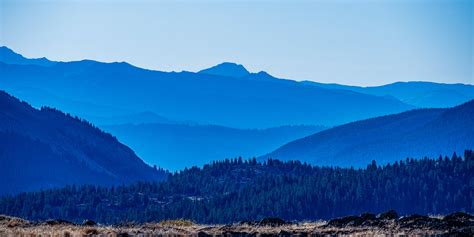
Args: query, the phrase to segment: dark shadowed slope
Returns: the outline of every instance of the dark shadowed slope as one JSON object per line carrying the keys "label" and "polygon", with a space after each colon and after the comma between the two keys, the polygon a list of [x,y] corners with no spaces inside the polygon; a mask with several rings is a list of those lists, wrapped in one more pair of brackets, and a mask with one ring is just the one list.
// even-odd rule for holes
{"label": "dark shadowed slope", "polygon": [[48,59],[44,58],[36,58],[32,59],[26,58],[21,55],[16,53],[10,49],[4,46],[0,46],[0,62],[2,62],[10,64],[29,65],[50,66],[54,65],[57,62],[49,61]]}
{"label": "dark shadowed slope", "polygon": [[318,126],[287,126],[264,129],[237,129],[219,126],[207,125],[201,125],[153,123],[149,124],[135,124],[109,125],[101,126],[104,130],[113,134],[130,147],[143,159],[152,164],[157,164],[166,169],[176,170],[196,165],[201,166],[212,161],[227,158],[242,157],[246,158],[253,157],[266,153],[273,150],[290,141],[313,134],[324,129],[324,127]]}
{"label": "dark shadowed slope", "polygon": [[264,156],[278,159],[307,161],[313,164],[324,165],[355,166],[359,167],[373,160],[384,163],[393,161],[401,157],[411,157],[436,156],[440,154],[448,154],[474,148],[474,101],[470,101],[459,106],[448,109],[426,109],[414,110],[398,114],[380,117],[347,124],[323,131],[287,144],[273,152]]}
{"label": "dark shadowed slope", "polygon": [[304,84],[314,85],[325,88],[332,89],[341,89],[355,91],[361,93],[369,94],[379,96],[390,96],[410,105],[422,108],[441,108],[452,107],[470,100],[474,99],[474,85],[460,84],[450,84],[427,82],[398,82],[382,86],[368,87],[349,86],[336,84],[327,84],[305,81]]}
{"label": "dark shadowed slope", "polygon": [[[269,79],[269,75],[264,73],[250,75],[252,80],[202,73],[180,72],[163,72],[141,69],[126,63],[105,63],[86,60],[77,62],[59,63],[50,67],[42,67],[30,65],[16,65],[0,63],[2,88],[9,92],[14,92],[26,87],[53,95],[57,98],[111,108],[119,108],[135,112],[150,111],[168,118],[239,128],[265,128],[288,125],[313,124],[331,126],[371,117],[404,111],[413,108],[394,99],[368,95],[350,91],[326,89],[302,84],[294,81],[275,79]],[[28,99],[33,104],[41,103],[41,95]],[[62,109],[61,100],[54,107]],[[74,107],[66,112],[76,114]]]}
{"label": "dark shadowed slope", "polygon": [[55,109],[45,108],[37,110],[0,90],[0,172],[3,176],[0,180],[0,194],[36,190],[43,188],[59,187],[68,184],[94,184],[105,185],[127,183],[143,180],[159,180],[165,178],[165,172],[157,171],[147,165],[135,155],[133,151],[108,134],[101,131],[87,122],[67,115]]}

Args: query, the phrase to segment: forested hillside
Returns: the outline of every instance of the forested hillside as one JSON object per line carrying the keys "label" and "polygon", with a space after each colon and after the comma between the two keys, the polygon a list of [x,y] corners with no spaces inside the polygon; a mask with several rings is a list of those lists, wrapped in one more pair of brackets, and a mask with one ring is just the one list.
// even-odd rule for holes
{"label": "forested hillside", "polygon": [[396,161],[401,157],[408,157],[421,158],[425,156],[433,157],[442,154],[462,153],[464,149],[474,149],[474,99],[455,107],[446,109],[417,109],[397,114],[367,119],[331,128],[291,142],[262,157],[284,160],[298,160],[317,165],[327,165],[347,167],[362,167],[373,159],[382,164]]}
{"label": "forested hillside", "polygon": [[186,169],[178,173],[172,174],[166,182],[158,183],[141,183],[129,186],[120,186],[112,188],[89,186],[70,186],[63,188],[0,198],[0,213],[36,220],[40,219],[59,218],[79,222],[86,218],[95,220],[101,223],[112,223],[128,221],[144,222],[172,218],[188,218],[201,223],[225,223],[274,216],[290,220],[316,220],[366,212],[378,213],[392,208],[402,214],[443,214],[456,211],[474,212],[472,183],[474,178],[474,153],[470,150],[464,152],[464,158],[457,156],[418,160],[408,159],[382,166],[377,166],[374,161],[364,169],[317,167],[295,161],[285,162],[270,160],[264,163],[259,163],[254,159],[245,161],[237,159],[214,162],[201,168]]}
{"label": "forested hillside", "polygon": [[134,152],[111,135],[102,131],[86,121],[69,115],[55,109],[45,107],[38,110],[0,90],[0,194],[22,192],[57,187],[62,187],[68,184],[84,184],[107,185],[128,184],[138,181],[155,181],[163,179],[166,175],[165,171],[156,170],[146,164],[136,156]]}

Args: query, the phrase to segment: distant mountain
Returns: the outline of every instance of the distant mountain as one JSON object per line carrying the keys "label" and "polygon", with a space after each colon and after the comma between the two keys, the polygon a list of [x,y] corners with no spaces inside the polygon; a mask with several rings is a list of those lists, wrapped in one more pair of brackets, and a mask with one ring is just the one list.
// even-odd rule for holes
{"label": "distant mountain", "polygon": [[158,164],[165,169],[177,170],[187,167],[191,167],[195,165],[200,166],[215,160],[221,160],[225,158],[233,158],[237,157],[250,158],[271,151],[288,142],[299,138],[304,137],[324,129],[324,127],[318,126],[288,126],[265,129],[237,129],[219,126],[209,125],[169,124],[159,123],[150,123],[148,124],[135,124],[109,125],[99,126],[103,129],[117,136],[119,140],[131,147],[141,158],[152,164]]}
{"label": "distant mountain", "polygon": [[29,59],[24,57],[21,55],[16,53],[10,49],[4,46],[0,46],[0,62],[2,62],[10,64],[29,65],[50,66],[54,65],[57,62],[50,61],[44,57],[42,58]]}
{"label": "distant mountain", "polygon": [[157,171],[147,165],[135,155],[133,151],[118,141],[111,135],[103,132],[85,121],[72,117],[57,110],[49,108],[35,109],[0,90],[0,172],[3,176],[0,180],[0,194],[30,191],[46,188],[59,187],[69,184],[94,184],[99,185],[126,184],[142,180],[147,181],[164,179],[165,175],[164,171]]}
{"label": "distant mountain", "polygon": [[321,165],[342,166],[346,167],[351,166],[360,167],[374,159],[379,163],[385,163],[394,161],[401,157],[409,157],[421,158],[425,156],[437,156],[441,154],[449,154],[455,152],[459,154],[465,149],[474,149],[474,101],[470,101],[464,104],[448,109],[419,109],[397,114],[359,121],[336,127],[315,134],[289,143],[262,157],[289,160],[299,160]]}
{"label": "distant mountain", "polygon": [[[76,107],[63,105],[68,101],[73,101],[84,105],[89,104],[106,108],[114,108],[135,112],[150,111],[165,117],[180,121],[193,121],[203,124],[215,124],[228,127],[243,128],[265,128],[289,125],[312,124],[327,126],[332,126],[366,118],[405,111],[414,108],[395,99],[364,94],[351,91],[320,88],[288,80],[273,79],[265,72],[247,75],[266,79],[249,80],[205,73],[175,72],[163,72],[141,69],[126,63],[103,63],[87,60],[65,63],[61,62],[49,67],[41,67],[33,65],[17,65],[0,63],[1,79],[1,88],[13,93],[27,87],[33,92],[27,95],[31,104],[41,104],[45,93],[61,99],[56,101],[55,107],[62,109],[67,107],[67,112],[78,115]],[[95,112],[81,111],[81,114],[103,117],[103,113],[99,110]],[[80,110],[87,110],[87,106],[81,106]]]}
{"label": "distant mountain", "polygon": [[338,89],[349,90],[357,92],[379,96],[389,96],[397,99],[407,104],[422,108],[441,108],[452,107],[470,100],[474,99],[474,85],[460,84],[448,84],[428,82],[398,82],[382,86],[368,87],[349,86],[336,84],[328,84],[305,81],[304,84],[314,85],[329,89]]}
{"label": "distant mountain", "polygon": [[227,62],[225,62],[207,69],[202,70],[197,73],[199,73],[213,75],[219,76],[234,77],[238,78],[243,77],[244,77],[250,74],[250,73],[243,65]]}
{"label": "distant mountain", "polygon": [[174,121],[164,117],[156,114],[150,111],[146,111],[142,112],[122,115],[97,117],[95,116],[87,116],[95,124],[100,127],[104,127],[101,125],[119,125],[126,124],[130,125],[147,124],[153,123],[166,124],[174,124],[179,122]]}
{"label": "distant mountain", "polygon": [[[16,87],[10,87],[7,85],[1,85],[0,87],[5,90],[11,95],[29,103],[36,108],[40,108],[43,106],[58,108],[62,111],[66,111],[76,116],[87,119],[90,122],[96,125],[105,124],[109,124],[113,121],[118,121],[121,123],[137,123],[139,119],[140,114],[152,112],[139,112],[132,109],[128,109],[112,106],[104,106],[91,101],[87,102],[82,101],[80,97],[78,100],[58,96],[43,89],[34,88],[27,85]],[[161,117],[160,121],[164,120],[163,116],[155,115]],[[128,117],[132,120],[127,120]]]}
{"label": "distant mountain", "polygon": [[275,83],[285,83],[292,85],[295,81],[285,79],[281,79],[274,77],[265,71],[261,71],[256,73],[249,72],[243,65],[229,62],[226,62],[219,64],[210,68],[199,71],[198,73],[219,76],[231,77],[241,79],[265,80],[270,80]]}

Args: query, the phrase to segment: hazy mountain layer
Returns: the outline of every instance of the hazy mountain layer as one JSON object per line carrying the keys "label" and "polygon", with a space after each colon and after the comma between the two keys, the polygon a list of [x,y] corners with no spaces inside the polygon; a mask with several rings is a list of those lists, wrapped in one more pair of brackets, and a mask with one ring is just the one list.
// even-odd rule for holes
{"label": "hazy mountain layer", "polygon": [[[59,62],[52,66],[47,67],[31,65],[0,64],[2,88],[10,92],[15,92],[27,87],[37,95],[29,95],[29,102],[40,105],[45,94],[58,98],[53,106],[60,109],[69,108],[67,112],[76,114],[75,107],[66,105],[71,101],[84,104],[92,104],[100,107],[131,111],[135,113],[149,111],[174,120],[189,121],[239,128],[266,128],[279,126],[308,124],[330,126],[341,124],[361,119],[404,111],[413,107],[391,98],[386,98],[349,91],[328,89],[307,85],[293,81],[276,79],[264,72],[246,75],[240,78],[204,73],[151,71],[135,67],[126,63],[103,63],[87,60],[75,62]],[[100,111],[88,113],[81,107],[81,113],[93,116],[105,116]],[[220,71],[221,65],[214,67],[212,71]],[[222,69],[227,73],[234,73]]]}
{"label": "hazy mountain layer", "polygon": [[215,160],[221,160],[227,158],[241,157],[248,158],[257,156],[273,150],[289,141],[309,135],[324,129],[324,127],[318,126],[288,126],[265,129],[235,129],[226,127],[210,125],[170,124],[158,123],[149,123],[147,124],[135,124],[109,125],[101,126],[104,130],[113,134],[120,140],[132,148],[137,154],[141,158],[152,164],[156,164],[166,169],[177,170],[195,165],[200,166]]}
{"label": "hazy mountain layer", "polygon": [[392,162],[401,157],[411,157],[422,158],[426,156],[436,156],[440,154],[448,154],[474,148],[474,101],[470,101],[464,104],[448,109],[419,109],[397,114],[359,121],[332,128],[298,140],[291,142],[262,157],[269,157],[286,160],[299,160],[321,165],[355,166],[360,167],[373,160],[382,163]]}
{"label": "hazy mountain layer", "polygon": [[470,100],[474,99],[474,85],[458,84],[448,84],[428,82],[399,82],[381,86],[369,87],[364,87],[350,86],[335,84],[327,84],[305,81],[304,84],[314,85],[330,89],[338,89],[349,90],[357,92],[379,96],[389,96],[411,105],[422,108],[439,108],[452,107]]}

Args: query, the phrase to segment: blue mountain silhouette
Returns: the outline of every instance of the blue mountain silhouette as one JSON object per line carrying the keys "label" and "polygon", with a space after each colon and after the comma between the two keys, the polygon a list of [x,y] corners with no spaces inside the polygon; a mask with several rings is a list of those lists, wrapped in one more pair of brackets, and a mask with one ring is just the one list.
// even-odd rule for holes
{"label": "blue mountain silhouette", "polygon": [[[186,72],[164,72],[141,69],[126,63],[104,63],[87,60],[73,62],[59,62],[49,68],[33,65],[17,65],[0,63],[2,74],[2,88],[14,95],[22,91],[30,90],[37,91],[37,95],[27,94],[28,102],[40,106],[43,96],[39,93],[44,92],[57,98],[62,98],[49,105],[61,109],[65,106],[63,101],[72,101],[110,108],[116,108],[137,113],[144,111],[150,111],[165,117],[177,120],[190,120],[200,123],[239,128],[265,128],[289,125],[311,124],[327,126],[331,126],[366,118],[404,111],[414,107],[394,99],[364,94],[351,91],[327,89],[288,80],[273,79],[266,73],[247,74],[248,77],[266,78],[261,80],[247,80],[225,76]],[[75,114],[74,108],[69,108],[65,111]],[[103,114],[88,114],[95,116],[107,116]]]}
{"label": "blue mountain silhouette", "polygon": [[86,121],[72,117],[57,110],[49,108],[35,109],[0,90],[0,172],[3,176],[0,180],[0,194],[28,191],[64,186],[68,184],[90,184],[103,185],[126,184],[141,181],[160,180],[166,178],[166,173],[150,167],[137,157],[134,152],[111,135],[103,132]]}
{"label": "blue mountain silhouette", "polygon": [[392,115],[385,116],[359,121],[339,126],[293,141],[266,155],[262,158],[270,157],[285,160],[299,160],[319,165],[342,166],[346,167],[351,166],[359,167],[364,166],[374,159],[379,163],[395,162],[401,157],[410,157],[419,158],[456,153],[461,154],[466,149],[474,149],[474,100],[452,108],[444,109],[419,109]]}
{"label": "blue mountain silhouette", "polygon": [[242,65],[234,63],[229,62],[225,62],[220,64],[219,64],[210,68],[199,71],[198,73],[213,75],[220,76],[235,77],[237,78],[244,77],[250,74],[250,72]]}
{"label": "blue mountain silhouette", "polygon": [[[5,60],[0,65],[0,87],[15,96],[27,101],[38,108],[44,105],[51,106],[86,119],[118,136],[129,145],[145,160],[152,163],[169,162],[188,156],[187,150],[203,154],[197,163],[234,156],[252,156],[266,153],[290,141],[317,132],[308,126],[297,126],[303,124],[329,126],[335,126],[362,119],[401,112],[418,107],[443,107],[458,102],[464,102],[473,96],[471,85],[411,82],[407,83],[396,83],[379,87],[358,87],[310,82],[299,82],[274,77],[265,72],[251,73],[241,65],[233,63],[224,63],[197,73],[187,72],[164,72],[142,69],[126,63],[103,63],[90,60],[71,62],[53,62],[47,65],[34,64],[35,59],[27,59],[4,47],[0,55],[9,54],[21,58],[22,63]],[[225,142],[213,153],[208,145],[218,141],[220,135]],[[166,144],[173,148],[168,151],[159,145],[166,139],[175,142]],[[245,141],[240,144],[230,142],[233,135]],[[176,129],[182,137],[175,137],[170,128]],[[272,131],[286,131],[278,133],[261,132],[266,128]],[[149,135],[150,131],[154,132],[153,139]],[[204,139],[202,134],[208,134]],[[170,151],[176,151],[173,156]],[[281,125],[286,129],[280,130]],[[195,159],[185,158],[190,161]]]}
{"label": "blue mountain silhouette", "polygon": [[186,167],[201,166],[212,161],[238,157],[251,158],[275,149],[289,141],[310,135],[326,128],[319,126],[287,126],[264,129],[238,129],[212,125],[207,125],[176,123],[143,123],[139,124],[130,124],[108,125],[99,126],[104,130],[113,134],[120,140],[136,151],[138,156],[153,164],[159,164],[161,167],[172,170],[178,170]]}
{"label": "blue mountain silhouette", "polygon": [[26,58],[21,55],[16,53],[12,50],[4,46],[0,46],[0,62],[2,62],[10,64],[29,65],[50,66],[54,65],[57,62],[50,61],[47,59],[43,57],[43,58],[30,59]]}
{"label": "blue mountain silhouette", "polygon": [[427,82],[398,82],[381,86],[367,87],[348,86],[336,84],[326,84],[307,81],[303,82],[304,83],[330,89],[338,89],[349,90],[357,92],[379,96],[389,96],[397,99],[407,104],[422,108],[443,108],[452,107],[473,99],[474,99],[474,85],[462,84],[450,84]]}

